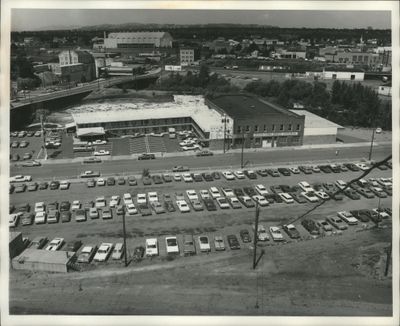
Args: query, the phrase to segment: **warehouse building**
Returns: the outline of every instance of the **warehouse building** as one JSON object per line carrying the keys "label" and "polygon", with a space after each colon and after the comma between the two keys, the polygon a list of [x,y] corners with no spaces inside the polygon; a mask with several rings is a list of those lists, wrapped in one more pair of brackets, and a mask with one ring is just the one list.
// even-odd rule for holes
{"label": "warehouse building", "polygon": [[329,144],[336,143],[337,139],[337,134],[339,129],[344,129],[344,127],[332,122],[317,115],[308,111],[304,110],[293,109],[292,112],[305,117],[304,128],[303,141],[303,145],[324,144]]}
{"label": "warehouse building", "polygon": [[18,255],[24,250],[24,246],[22,234],[21,232],[10,232],[9,235],[9,255],[10,259],[11,259]]}
{"label": "warehouse building", "polygon": [[52,251],[37,249],[27,249],[18,256],[12,259],[12,267],[17,270],[43,271],[48,272],[68,272],[69,268],[73,265],[73,261],[75,256],[75,252],[59,251]]}
{"label": "warehouse building", "polygon": [[139,48],[171,48],[173,40],[172,36],[167,32],[149,32],[120,32],[110,33],[104,40],[104,46],[107,50],[116,49]]}
{"label": "warehouse building", "polygon": [[355,69],[337,68],[325,68],[322,73],[322,78],[325,79],[331,79],[336,80],[334,79],[343,80],[351,80],[360,81],[364,80],[364,75],[365,75],[364,71]]}
{"label": "warehouse building", "polygon": [[222,95],[207,99],[206,102],[209,107],[221,113],[227,120],[232,121],[232,132],[228,134],[229,142],[234,149],[243,146],[247,148],[268,147],[297,146],[302,145],[303,141],[304,123],[304,117],[279,106],[250,95],[243,94],[237,95]]}

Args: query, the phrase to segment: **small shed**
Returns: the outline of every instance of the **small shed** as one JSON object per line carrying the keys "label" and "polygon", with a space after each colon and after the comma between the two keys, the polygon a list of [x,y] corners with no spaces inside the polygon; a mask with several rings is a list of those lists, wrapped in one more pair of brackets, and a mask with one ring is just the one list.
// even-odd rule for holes
{"label": "small shed", "polygon": [[68,272],[69,267],[73,265],[73,261],[75,256],[75,252],[61,251],[51,251],[39,249],[27,249],[12,260],[12,268],[19,270],[41,271],[52,272]]}
{"label": "small shed", "polygon": [[24,250],[24,246],[22,234],[21,232],[10,232],[9,235],[9,253],[10,259],[11,259],[18,255]]}
{"label": "small shed", "polygon": [[391,96],[392,94],[392,87],[391,83],[386,83],[388,84],[379,85],[378,90],[378,94],[380,95],[387,96]]}

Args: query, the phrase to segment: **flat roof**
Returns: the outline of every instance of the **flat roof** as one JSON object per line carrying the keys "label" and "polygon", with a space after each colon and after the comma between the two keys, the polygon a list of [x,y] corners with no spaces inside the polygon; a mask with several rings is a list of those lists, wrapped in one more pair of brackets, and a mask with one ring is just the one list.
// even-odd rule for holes
{"label": "flat roof", "polygon": [[227,114],[234,119],[247,118],[252,117],[256,119],[260,116],[283,115],[294,117],[298,117],[298,115],[284,108],[277,105],[255,97],[250,95],[242,94],[236,95],[224,95],[218,96],[214,98],[209,98],[209,101],[215,104]]}
{"label": "flat roof", "polygon": [[96,103],[95,107],[91,104],[82,105],[72,111],[72,116],[75,122],[78,126],[83,124],[118,122],[157,119],[177,118],[190,117],[197,123],[202,130],[207,132],[213,129],[223,126],[222,118],[222,114],[215,110],[208,107],[205,103],[204,96],[174,95],[174,101],[159,103],[148,102],[128,103],[124,102],[108,103]]}
{"label": "flat roof", "polygon": [[10,243],[16,238],[21,235],[21,232],[9,232],[9,241]]}
{"label": "flat roof", "polygon": [[337,124],[319,116],[306,110],[291,109],[289,110],[299,115],[303,115],[305,116],[304,129],[315,128],[334,128],[343,129],[345,128]]}
{"label": "flat roof", "polygon": [[77,135],[78,137],[85,136],[93,136],[104,135],[105,133],[104,128],[102,127],[92,127],[90,128],[81,128],[77,130]]}
{"label": "flat roof", "polygon": [[24,251],[18,256],[13,259],[17,261],[32,262],[40,263],[55,264],[67,264],[73,256],[74,254],[73,252],[61,251],[52,251],[40,249],[31,249],[29,248]]}

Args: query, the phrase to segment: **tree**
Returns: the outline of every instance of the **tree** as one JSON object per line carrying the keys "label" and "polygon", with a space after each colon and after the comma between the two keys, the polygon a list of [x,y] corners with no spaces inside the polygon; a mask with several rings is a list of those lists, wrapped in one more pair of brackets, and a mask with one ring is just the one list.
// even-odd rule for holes
{"label": "tree", "polygon": [[209,69],[207,65],[203,64],[200,66],[199,77],[199,82],[202,87],[203,87],[208,83],[209,77]]}

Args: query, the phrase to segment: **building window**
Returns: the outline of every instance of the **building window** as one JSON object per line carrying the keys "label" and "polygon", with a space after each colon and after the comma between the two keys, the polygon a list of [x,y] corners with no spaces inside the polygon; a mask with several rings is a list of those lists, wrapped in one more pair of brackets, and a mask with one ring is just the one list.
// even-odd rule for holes
{"label": "building window", "polygon": [[292,124],[289,124],[288,127],[288,131],[292,131]]}
{"label": "building window", "polygon": [[351,80],[355,80],[355,75],[353,73],[350,77]]}
{"label": "building window", "polygon": [[246,125],[246,130],[247,132],[251,130],[250,129],[249,125]]}
{"label": "building window", "polygon": [[238,126],[237,128],[237,132],[240,133],[242,132],[242,130],[241,126]]}
{"label": "building window", "polygon": [[332,79],[337,79],[337,74],[332,74]]}
{"label": "building window", "polygon": [[264,133],[265,132],[267,131],[267,127],[266,124],[264,124],[263,129]]}
{"label": "building window", "polygon": [[255,125],[254,127],[254,131],[257,132],[259,131],[259,129],[258,125]]}
{"label": "building window", "polygon": [[297,124],[296,129],[296,131],[300,131],[301,129],[300,124]]}
{"label": "building window", "polygon": [[284,131],[284,126],[282,123],[280,126],[280,131]]}
{"label": "building window", "polygon": [[274,133],[276,129],[275,128],[275,124],[272,124],[272,130]]}

